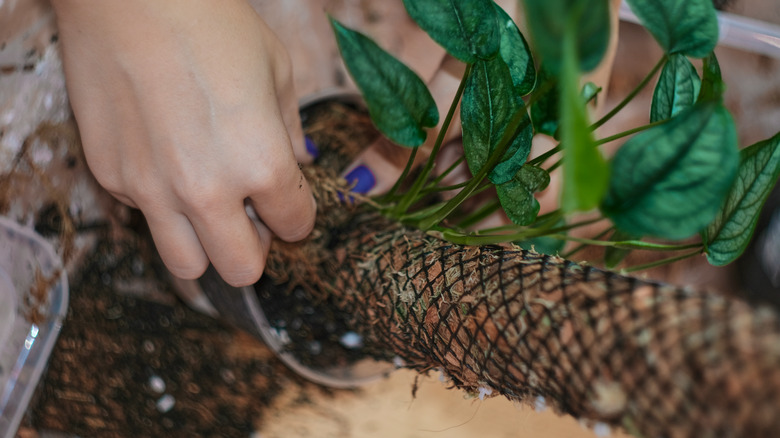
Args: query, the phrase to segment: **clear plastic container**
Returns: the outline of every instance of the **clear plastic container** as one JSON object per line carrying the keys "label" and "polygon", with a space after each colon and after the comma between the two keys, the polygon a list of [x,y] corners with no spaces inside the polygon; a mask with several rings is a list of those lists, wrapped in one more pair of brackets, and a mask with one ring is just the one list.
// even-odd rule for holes
{"label": "clear plastic container", "polygon": [[67,278],[61,261],[50,245],[32,230],[25,228],[6,218],[0,216],[0,438],[14,437],[39,380],[45,368],[66,314],[68,301],[68,287]]}

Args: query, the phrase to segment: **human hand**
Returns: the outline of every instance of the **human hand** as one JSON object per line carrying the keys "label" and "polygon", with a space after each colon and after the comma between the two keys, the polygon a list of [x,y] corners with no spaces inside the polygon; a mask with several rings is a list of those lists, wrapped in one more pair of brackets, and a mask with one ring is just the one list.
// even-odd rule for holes
{"label": "human hand", "polygon": [[[68,91],[90,168],[100,184],[123,203],[142,209],[161,257],[173,275],[187,279],[199,278],[210,262],[230,285],[241,286],[256,283],[263,270],[272,232],[286,241],[302,240],[313,228],[316,206],[307,183],[296,162],[311,160],[304,145],[288,55],[280,42],[244,0],[178,1],[137,0],[122,2],[55,0]],[[254,207],[263,224],[253,223],[245,210],[245,204]]]}

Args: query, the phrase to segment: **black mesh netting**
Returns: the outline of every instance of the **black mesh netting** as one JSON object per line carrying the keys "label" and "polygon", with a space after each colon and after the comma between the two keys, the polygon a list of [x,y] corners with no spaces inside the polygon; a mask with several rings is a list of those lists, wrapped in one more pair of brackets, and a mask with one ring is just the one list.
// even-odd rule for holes
{"label": "black mesh netting", "polygon": [[458,388],[531,401],[540,395],[563,413],[622,426],[628,431],[643,436],[769,436],[780,430],[778,397],[780,385],[780,327],[776,313],[767,308],[753,308],[743,302],[712,293],[697,292],[623,276],[546,255],[499,247],[469,247],[457,246],[393,224],[372,214],[358,215],[338,238],[330,268],[335,275],[332,293],[340,299],[337,305],[378,354],[396,353],[409,367],[419,370],[442,369]]}
{"label": "black mesh netting", "polygon": [[[300,275],[320,290],[350,328],[362,334],[364,343],[375,357],[399,356],[408,367],[421,371],[439,369],[458,387],[474,393],[504,396],[533,403],[541,397],[558,410],[579,418],[618,426],[635,435],[648,437],[727,436],[762,437],[780,434],[780,322],[775,311],[711,292],[700,292],[624,276],[547,255],[501,246],[473,247],[454,245],[419,231],[408,229],[370,212],[349,214],[332,190],[317,188],[318,175],[309,174],[321,209],[320,226],[308,243],[326,249],[316,256],[310,245],[294,245],[308,270]],[[289,271],[295,262],[279,260],[276,271]],[[320,145],[330,140],[319,137]]]}

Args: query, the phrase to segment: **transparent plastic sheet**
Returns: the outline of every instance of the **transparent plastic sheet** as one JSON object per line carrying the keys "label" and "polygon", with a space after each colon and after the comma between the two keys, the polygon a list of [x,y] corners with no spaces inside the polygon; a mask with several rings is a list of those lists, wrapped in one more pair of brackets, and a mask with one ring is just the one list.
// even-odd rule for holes
{"label": "transparent plastic sheet", "polygon": [[[726,12],[718,12],[719,32],[720,30],[719,44],[741,50],[780,59],[780,26]],[[639,23],[639,19],[631,10],[629,5],[623,2],[619,12],[621,20],[634,23]]]}
{"label": "transparent plastic sheet", "polygon": [[67,310],[69,295],[67,278],[60,259],[56,255],[52,247],[33,231],[25,228],[6,218],[0,216],[0,305],[14,306],[0,310],[4,319],[0,320],[0,438],[13,437],[45,368]]}

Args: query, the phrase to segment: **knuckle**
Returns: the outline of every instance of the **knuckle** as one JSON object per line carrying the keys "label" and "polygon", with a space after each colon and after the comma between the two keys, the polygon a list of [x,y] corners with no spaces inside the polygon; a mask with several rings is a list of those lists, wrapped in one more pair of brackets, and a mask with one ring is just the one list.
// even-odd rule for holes
{"label": "knuckle", "polygon": [[290,176],[288,171],[285,171],[285,166],[283,162],[277,158],[273,158],[269,157],[263,165],[253,169],[246,178],[246,182],[249,186],[249,190],[254,193],[259,193],[265,195],[272,194],[284,189],[284,183]]}
{"label": "knuckle", "polygon": [[214,181],[199,179],[183,178],[174,183],[172,188],[174,196],[184,205],[189,209],[200,212],[209,211],[219,205],[224,198],[222,185]]}

